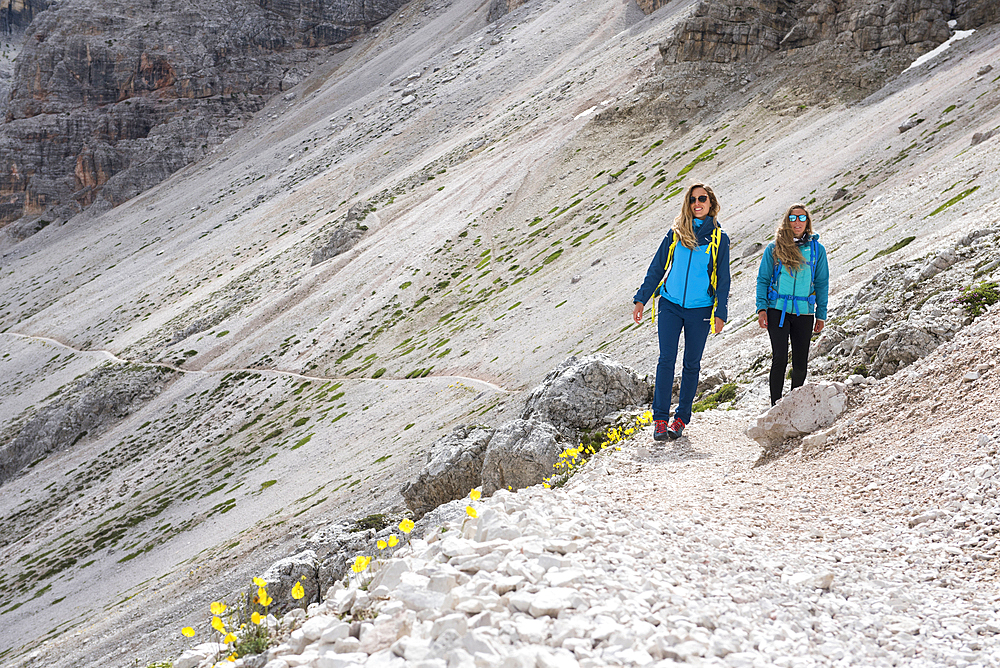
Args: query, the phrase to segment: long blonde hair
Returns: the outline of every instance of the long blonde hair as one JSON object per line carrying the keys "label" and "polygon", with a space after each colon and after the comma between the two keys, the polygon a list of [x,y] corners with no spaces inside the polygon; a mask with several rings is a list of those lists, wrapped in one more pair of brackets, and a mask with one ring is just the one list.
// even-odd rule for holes
{"label": "long blonde hair", "polygon": [[801,251],[795,242],[794,232],[789,221],[789,217],[793,210],[799,209],[805,212],[807,218],[804,236],[811,236],[813,232],[811,217],[807,208],[801,202],[790,205],[775,231],[775,259],[788,267],[790,271],[796,271],[805,263],[805,259]]}
{"label": "long blonde hair", "polygon": [[[686,248],[693,249],[697,247],[697,238],[693,226],[693,216],[689,200],[694,189],[701,188],[705,190],[709,197],[710,205],[709,214],[714,220],[721,208],[712,188],[702,183],[693,183],[688,188],[683,198],[681,212],[675,217],[672,229],[675,235]],[[714,224],[718,226],[717,219]]]}

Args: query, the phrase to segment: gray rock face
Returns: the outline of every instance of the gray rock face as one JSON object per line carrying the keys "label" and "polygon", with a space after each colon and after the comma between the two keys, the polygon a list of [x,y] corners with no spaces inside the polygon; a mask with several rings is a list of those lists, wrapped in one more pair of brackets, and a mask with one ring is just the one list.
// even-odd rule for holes
{"label": "gray rock face", "polygon": [[830,426],[846,407],[846,386],[841,383],[807,383],[789,393],[764,414],[758,417],[755,424],[748,429],[747,435],[766,448],[779,444],[788,439],[811,433],[819,429]]}
{"label": "gray rock face", "polygon": [[891,375],[921,358],[952,338],[970,320],[958,300],[964,289],[983,280],[995,280],[1000,261],[1000,232],[991,229],[973,231],[954,244],[923,257],[895,264],[881,270],[867,283],[860,288],[855,297],[837,309],[836,319],[843,323],[831,325],[809,353],[818,370],[835,368],[847,374],[862,370],[869,375],[879,378]]}
{"label": "gray rock face", "polygon": [[416,479],[403,487],[401,493],[408,507],[417,519],[444,503],[465,497],[474,488],[479,486],[487,448],[495,430],[466,425],[458,427],[450,434],[438,440],[429,452],[427,464]]}
{"label": "gray rock face", "polygon": [[487,448],[482,470],[483,494],[489,496],[499,489],[519,489],[537,484],[553,474],[558,455],[565,448],[562,435],[553,425],[534,419],[526,420],[522,419],[511,422],[498,429],[491,439]]}
{"label": "gray rock face", "polygon": [[27,420],[14,436],[0,446],[0,484],[10,479],[30,463],[52,452],[70,447],[86,436],[94,437],[139,408],[160,393],[175,372],[165,368],[122,364],[109,364],[102,366],[58,392],[55,398]]}
{"label": "gray rock face", "polygon": [[[105,206],[116,206],[199,157],[244,123],[271,96],[301,81],[325,52],[318,48],[337,44],[362,33],[402,5],[401,0],[340,0],[308,3],[237,0],[103,0],[67,0],[51,5],[37,1],[22,4],[11,20],[22,23],[33,18],[24,39],[0,131],[0,196],[0,225],[28,216],[29,220],[65,219],[101,200]],[[28,223],[21,235],[35,231]]]}
{"label": "gray rock face", "polygon": [[349,210],[345,219],[336,226],[323,246],[314,253],[311,264],[315,265],[340,254],[354,246],[368,228],[361,223],[365,218],[371,209],[371,204],[366,201],[355,203]]}
{"label": "gray rock face", "polygon": [[604,417],[623,408],[647,403],[650,399],[651,386],[631,369],[602,354],[579,358],[570,357],[548,374],[540,386],[533,390],[526,403],[522,418],[547,422],[561,429],[593,429],[600,426]]}
{"label": "gray rock face", "polygon": [[[306,550],[274,563],[261,577],[267,582],[267,592],[274,602],[271,606],[271,612],[280,613],[291,607],[305,607],[309,603],[318,601],[320,591],[317,576],[319,561],[315,552],[311,550]],[[301,583],[305,592],[303,598],[297,601],[292,597],[291,592],[296,583]],[[257,588],[253,586],[248,594],[251,598],[257,593]]]}

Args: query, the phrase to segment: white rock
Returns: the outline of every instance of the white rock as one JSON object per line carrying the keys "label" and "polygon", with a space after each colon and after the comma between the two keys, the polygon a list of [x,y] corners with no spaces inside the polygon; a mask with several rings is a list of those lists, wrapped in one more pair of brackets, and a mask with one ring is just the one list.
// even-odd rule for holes
{"label": "white rock", "polygon": [[308,619],[303,625],[301,630],[305,638],[310,641],[315,641],[319,639],[327,628],[335,624],[341,623],[335,618],[324,615],[320,615]]}
{"label": "white rock", "polygon": [[342,654],[355,653],[359,652],[360,646],[360,640],[352,636],[347,636],[349,637],[337,639],[333,644],[334,653]]}
{"label": "white rock", "polygon": [[532,598],[528,610],[531,615],[537,618],[542,616],[557,617],[562,611],[576,606],[578,600],[582,602],[576,589],[561,587],[550,587],[541,590]]}
{"label": "white rock", "polygon": [[322,633],[319,639],[321,643],[333,643],[338,640],[350,636],[350,624],[339,620],[334,620],[334,623],[327,627]]}
{"label": "white rock", "polygon": [[353,653],[331,654],[322,655],[315,659],[312,665],[316,668],[350,668],[354,666],[364,665],[369,658],[367,654],[359,652]]}
{"label": "white rock", "polygon": [[455,630],[459,635],[463,635],[467,632],[468,626],[467,617],[465,614],[457,613],[444,616],[434,621],[431,631],[431,638],[434,640],[438,639],[446,630]]}
{"label": "white rock", "polygon": [[195,668],[202,662],[210,657],[214,657],[219,655],[226,651],[227,646],[216,643],[202,643],[184,651],[174,664],[178,668]]}

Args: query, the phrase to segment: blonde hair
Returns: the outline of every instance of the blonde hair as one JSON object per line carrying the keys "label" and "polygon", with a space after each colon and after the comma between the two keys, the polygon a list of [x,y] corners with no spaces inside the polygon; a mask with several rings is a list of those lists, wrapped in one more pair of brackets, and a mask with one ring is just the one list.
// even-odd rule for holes
{"label": "blonde hair", "polygon": [[793,210],[799,209],[806,213],[807,218],[804,236],[811,236],[813,232],[811,217],[807,208],[802,203],[795,203],[788,208],[777,228],[775,234],[775,258],[790,269],[790,271],[797,271],[806,261],[795,241],[794,233],[789,220]]}
{"label": "blonde hair", "polygon": [[710,203],[709,214],[713,219],[715,226],[718,227],[718,223],[715,219],[721,207],[712,189],[703,183],[692,183],[688,188],[683,198],[681,212],[675,217],[672,229],[675,235],[686,248],[693,249],[697,247],[697,238],[693,226],[694,219],[689,201],[694,188],[703,188],[708,195]]}

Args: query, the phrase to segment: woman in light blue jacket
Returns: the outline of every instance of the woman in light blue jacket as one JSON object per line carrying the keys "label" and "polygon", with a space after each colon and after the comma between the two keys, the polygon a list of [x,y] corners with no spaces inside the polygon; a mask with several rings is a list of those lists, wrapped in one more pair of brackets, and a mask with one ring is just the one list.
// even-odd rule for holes
{"label": "woman in light blue jacket", "polygon": [[811,217],[803,204],[792,204],[776,230],[775,241],[768,245],[762,257],[757,277],[756,300],[759,326],[768,331],[772,350],[772,361],[769,378],[771,406],[781,399],[790,342],[792,353],[791,390],[803,385],[807,374],[808,354],[812,333],[822,331],[827,316],[829,273],[826,250],[818,241],[819,235],[813,232]]}
{"label": "woman in light blue jacket", "polygon": [[[720,206],[712,188],[696,182],[687,188],[681,209],[648,268],[644,282],[633,298],[635,323],[641,323],[645,303],[653,296],[660,296],[657,327],[659,346],[653,401],[654,440],[679,439],[691,418],[693,401],[698,383],[701,359],[709,333],[720,333],[728,318],[728,301],[730,285],[729,258],[730,240],[716,219]],[[673,421],[669,422],[675,364],[682,330],[685,340],[679,398]]]}

